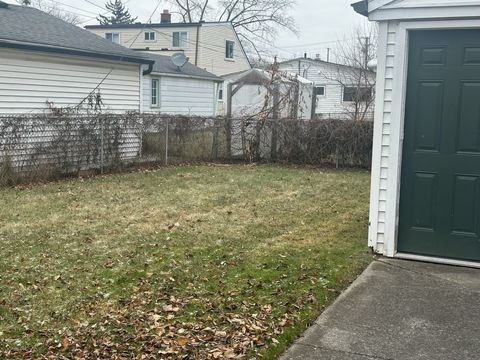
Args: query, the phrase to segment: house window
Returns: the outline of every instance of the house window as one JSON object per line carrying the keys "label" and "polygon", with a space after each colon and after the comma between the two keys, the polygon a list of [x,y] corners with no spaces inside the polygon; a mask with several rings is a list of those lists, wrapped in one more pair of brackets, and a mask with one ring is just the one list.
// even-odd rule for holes
{"label": "house window", "polygon": [[227,40],[226,43],[226,53],[225,57],[228,59],[234,59],[234,47],[235,43],[236,42]]}
{"label": "house window", "polygon": [[144,36],[145,41],[155,41],[156,39],[156,33],[154,32],[146,32],[145,31]]}
{"label": "house window", "polygon": [[326,94],[326,87],[324,86],[316,86],[314,89],[316,97],[317,96],[325,96]]}
{"label": "house window", "polygon": [[344,86],[343,97],[343,101],[346,102],[367,102],[371,101],[372,97],[372,89],[369,87],[350,87],[346,86],[345,88]]}
{"label": "house window", "polygon": [[152,107],[158,107],[159,105],[159,80],[157,79],[152,79],[152,84],[151,99],[151,103]]}
{"label": "house window", "polygon": [[120,34],[118,33],[106,33],[105,36],[106,39],[114,43],[119,44],[120,44]]}
{"label": "house window", "polygon": [[173,32],[173,44],[172,42],[173,47],[178,48],[186,48],[188,39],[187,41],[188,33],[186,32]]}
{"label": "house window", "polygon": [[224,85],[220,84],[218,86],[218,99],[219,101],[223,100],[224,95],[223,86]]}

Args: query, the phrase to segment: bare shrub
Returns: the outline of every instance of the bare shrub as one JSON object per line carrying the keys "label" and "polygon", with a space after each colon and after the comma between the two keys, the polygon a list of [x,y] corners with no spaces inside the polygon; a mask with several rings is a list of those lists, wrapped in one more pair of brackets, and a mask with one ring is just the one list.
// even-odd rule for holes
{"label": "bare shrub", "polygon": [[369,167],[372,148],[373,123],[364,121],[328,120],[273,119],[267,117],[235,119],[177,116],[131,113],[114,115],[97,113],[84,115],[66,113],[61,115],[22,115],[0,116],[0,185],[11,185],[21,182],[48,180],[69,176],[78,176],[83,173],[114,171],[139,164],[176,164],[183,163],[239,160],[249,162],[258,161],[343,167]]}

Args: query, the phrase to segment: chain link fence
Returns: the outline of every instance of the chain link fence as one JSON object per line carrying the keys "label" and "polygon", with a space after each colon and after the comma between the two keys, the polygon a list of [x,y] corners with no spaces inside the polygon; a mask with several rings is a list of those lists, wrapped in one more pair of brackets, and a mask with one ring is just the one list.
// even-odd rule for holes
{"label": "chain link fence", "polygon": [[197,162],[237,161],[254,162],[260,161],[345,167],[369,167],[372,148],[373,124],[369,122],[338,120],[292,120],[288,119],[274,120],[211,118],[187,116],[169,116],[154,114],[126,113],[128,114],[58,115],[0,116],[0,185],[10,185],[22,182],[49,180],[69,176],[118,171],[127,167],[141,166],[145,164],[175,164]]}

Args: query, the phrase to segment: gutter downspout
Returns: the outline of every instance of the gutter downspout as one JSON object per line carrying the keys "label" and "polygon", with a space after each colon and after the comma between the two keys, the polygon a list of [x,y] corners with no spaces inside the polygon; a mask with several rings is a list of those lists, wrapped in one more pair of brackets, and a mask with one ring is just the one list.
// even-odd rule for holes
{"label": "gutter downspout", "polygon": [[148,75],[153,72],[154,62],[148,64],[148,69],[144,70],[143,73],[144,76]]}

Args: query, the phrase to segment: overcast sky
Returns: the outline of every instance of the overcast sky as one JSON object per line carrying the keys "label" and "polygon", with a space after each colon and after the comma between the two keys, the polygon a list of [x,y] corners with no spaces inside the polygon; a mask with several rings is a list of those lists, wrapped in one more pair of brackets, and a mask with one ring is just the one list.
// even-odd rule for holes
{"label": "overcast sky", "polygon": [[[363,25],[367,22],[362,16],[355,14],[350,5],[355,0],[297,0],[297,6],[292,10],[300,32],[298,37],[288,32],[281,32],[271,51],[283,59],[301,55],[307,51],[312,58],[318,53],[324,60],[328,47],[334,48],[338,40],[351,37],[352,29],[356,26]],[[107,0],[42,0],[51,4],[55,4],[62,9],[79,15],[84,23],[82,25],[96,24],[95,15],[99,13]],[[154,0],[124,0],[132,14],[139,17],[139,21],[147,21],[158,3]],[[159,10],[152,18],[152,22],[159,22],[161,9],[171,9],[172,7],[167,1],[162,0]],[[15,0],[7,0],[7,2],[15,3]]]}

